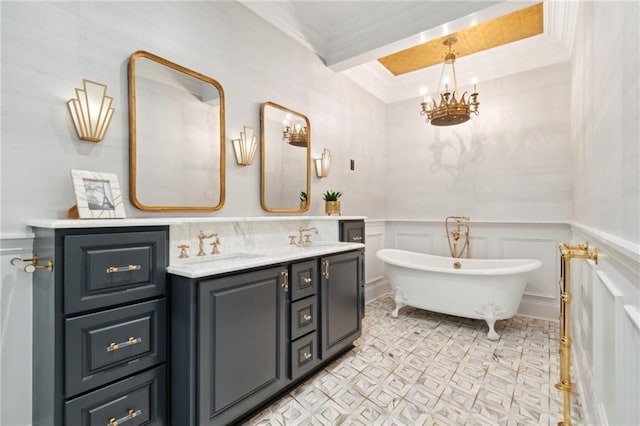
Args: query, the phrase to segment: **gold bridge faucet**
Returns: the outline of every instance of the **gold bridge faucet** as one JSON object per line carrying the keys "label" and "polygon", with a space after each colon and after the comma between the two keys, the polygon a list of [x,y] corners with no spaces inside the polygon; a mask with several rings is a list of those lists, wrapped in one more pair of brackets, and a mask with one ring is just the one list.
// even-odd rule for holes
{"label": "gold bridge faucet", "polygon": [[[311,244],[311,234],[305,234],[303,235],[304,232],[312,232],[312,231],[317,235],[318,235],[318,231],[316,227],[307,228],[303,228],[301,225],[298,230],[299,235],[298,236],[298,240],[296,244],[294,244],[300,247],[304,247],[306,243],[307,244]],[[292,237],[291,241],[295,240]]]}
{"label": "gold bridge faucet", "polygon": [[219,237],[217,233],[213,233],[208,235],[204,234],[202,230],[200,230],[198,235],[199,245],[199,250],[196,256],[205,256],[204,245],[204,240],[210,238],[214,238],[215,236],[215,241],[210,244],[214,247],[211,254],[219,254],[218,246],[222,244],[221,243]]}

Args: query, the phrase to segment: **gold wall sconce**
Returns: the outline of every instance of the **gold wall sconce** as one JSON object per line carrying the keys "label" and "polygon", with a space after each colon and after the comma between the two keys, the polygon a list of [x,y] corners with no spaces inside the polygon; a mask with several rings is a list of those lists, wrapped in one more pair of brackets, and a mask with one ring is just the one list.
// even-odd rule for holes
{"label": "gold wall sconce", "polygon": [[240,139],[233,139],[232,142],[237,164],[245,166],[251,165],[255,156],[257,145],[256,137],[254,129],[250,127],[244,126],[242,131],[240,133]]}
{"label": "gold wall sconce", "polygon": [[328,177],[329,172],[331,163],[331,157],[329,149],[324,149],[321,158],[314,159],[316,170],[316,174],[318,178],[323,178]]}
{"label": "gold wall sconce", "polygon": [[308,147],[308,135],[307,128],[301,120],[297,120],[291,124],[291,114],[287,114],[285,119],[283,123],[284,128],[283,131],[283,141],[288,144],[299,147]]}
{"label": "gold wall sconce", "polygon": [[67,103],[79,139],[94,142],[99,142],[103,139],[108,127],[113,114],[114,110],[111,106],[113,98],[105,95],[108,86],[88,80],[83,79],[83,89],[76,88],[76,98],[70,99]]}

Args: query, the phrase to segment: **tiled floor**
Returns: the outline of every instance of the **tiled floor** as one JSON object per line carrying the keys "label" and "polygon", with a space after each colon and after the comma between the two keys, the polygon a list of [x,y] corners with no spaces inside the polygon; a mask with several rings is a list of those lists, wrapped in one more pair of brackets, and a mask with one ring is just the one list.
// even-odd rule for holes
{"label": "tiled floor", "polygon": [[[397,320],[390,316],[394,303],[389,295],[367,304],[367,314],[363,322],[363,333],[353,349],[248,422],[253,425],[556,425],[562,418],[562,395],[554,386],[558,381],[558,323],[517,316],[496,324],[496,331],[502,336],[496,342],[486,339],[487,326],[483,321],[454,317],[406,307],[401,310]],[[575,393],[572,399],[572,419],[574,424],[581,424],[580,408]]]}

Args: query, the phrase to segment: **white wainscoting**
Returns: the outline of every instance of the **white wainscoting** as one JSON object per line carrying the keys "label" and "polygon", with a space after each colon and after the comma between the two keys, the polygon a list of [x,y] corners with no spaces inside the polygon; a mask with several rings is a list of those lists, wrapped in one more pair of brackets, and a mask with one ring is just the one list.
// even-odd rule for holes
{"label": "white wainscoting", "polygon": [[365,225],[365,241],[366,245],[365,258],[365,301],[368,302],[377,298],[389,292],[390,290],[388,283],[384,278],[382,264],[376,257],[376,252],[384,247],[385,241],[385,221],[381,220],[366,220]]}
{"label": "white wainscoting", "polygon": [[0,274],[1,278],[0,291],[0,425],[25,426],[31,424],[32,356],[32,285],[31,274],[24,272],[23,265],[10,265],[11,259],[15,257],[24,258],[31,258],[33,246],[33,234],[6,234],[0,236]]}
{"label": "white wainscoting", "polygon": [[[535,258],[542,261],[543,267],[531,274],[519,310],[519,314],[554,320],[558,320],[559,294],[558,280],[559,276],[559,267],[558,244],[568,240],[570,236],[569,226],[564,223],[473,222],[470,223],[470,254],[472,258]],[[372,271],[372,275],[367,274],[367,282],[375,282],[378,289],[382,289],[381,280],[386,281],[384,277],[380,278],[383,269],[382,262],[375,257],[375,251],[380,248],[395,248],[423,253],[449,256],[449,247],[443,220],[387,220],[375,222],[375,228],[367,223],[367,272]],[[370,246],[369,227],[375,234],[376,248]],[[379,245],[380,232],[384,234],[384,247]],[[385,288],[389,288],[385,281]]]}
{"label": "white wainscoting", "polygon": [[572,223],[572,243],[588,242],[590,247],[598,250],[598,263],[576,259],[572,260],[573,330],[573,381],[578,388],[585,414],[585,424],[612,425],[640,425],[640,391],[638,387],[640,380],[640,246],[608,235],[600,231]]}

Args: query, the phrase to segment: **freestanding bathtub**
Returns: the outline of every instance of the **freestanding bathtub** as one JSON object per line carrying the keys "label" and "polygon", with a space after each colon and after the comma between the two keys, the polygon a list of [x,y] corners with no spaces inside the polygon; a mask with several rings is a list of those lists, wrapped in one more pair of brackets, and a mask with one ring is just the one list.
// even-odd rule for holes
{"label": "freestanding bathtub", "polygon": [[476,319],[484,319],[489,327],[488,338],[496,341],[499,337],[494,328],[496,320],[510,318],[516,314],[526,285],[528,273],[541,267],[542,263],[535,259],[466,259],[437,256],[396,249],[380,249],[375,255],[384,262],[384,272],[390,283],[395,299],[395,308],[391,315],[397,318],[400,307],[407,306],[458,316]]}

